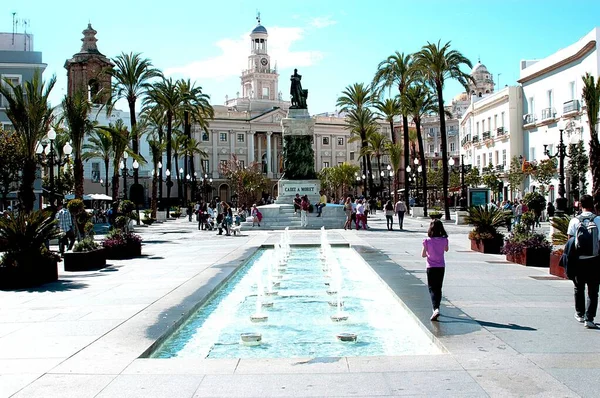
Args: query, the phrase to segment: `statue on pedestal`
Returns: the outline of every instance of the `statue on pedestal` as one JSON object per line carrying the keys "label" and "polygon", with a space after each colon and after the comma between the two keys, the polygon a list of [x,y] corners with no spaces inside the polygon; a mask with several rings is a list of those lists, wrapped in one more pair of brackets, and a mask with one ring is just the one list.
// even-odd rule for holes
{"label": "statue on pedestal", "polygon": [[294,74],[290,77],[291,83],[290,92],[292,105],[291,105],[290,109],[307,109],[307,104],[308,90],[302,90],[301,80],[302,76],[297,73],[297,69],[294,69]]}

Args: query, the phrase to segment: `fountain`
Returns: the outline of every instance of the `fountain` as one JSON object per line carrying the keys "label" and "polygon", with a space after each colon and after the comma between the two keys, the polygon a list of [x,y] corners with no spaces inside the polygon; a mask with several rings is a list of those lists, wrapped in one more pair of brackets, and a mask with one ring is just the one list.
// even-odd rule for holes
{"label": "fountain", "polygon": [[256,306],[255,313],[250,316],[250,320],[253,322],[265,322],[268,320],[268,316],[262,312],[264,291],[262,279],[262,272],[264,268],[264,263],[261,263],[258,268],[257,283],[257,293]]}
{"label": "fountain", "polygon": [[249,332],[251,333],[241,333],[240,336],[241,343],[244,345],[251,346],[256,346],[261,344],[262,339],[262,335],[259,333],[255,333]]}
{"label": "fountain", "polygon": [[337,322],[345,321],[348,319],[348,315],[342,309],[343,305],[342,296],[342,281],[341,268],[337,260],[333,260],[335,261],[333,269],[334,269],[333,276],[334,282],[336,286],[336,290],[335,292],[328,290],[327,293],[330,294],[337,294],[337,299],[336,304],[337,310],[336,314],[330,317],[332,321]]}

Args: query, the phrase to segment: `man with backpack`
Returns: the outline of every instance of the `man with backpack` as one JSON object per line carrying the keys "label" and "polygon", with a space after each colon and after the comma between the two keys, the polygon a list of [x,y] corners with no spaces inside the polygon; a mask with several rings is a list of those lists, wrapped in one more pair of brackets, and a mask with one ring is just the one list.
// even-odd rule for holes
{"label": "man with backpack", "polygon": [[[579,202],[582,208],[581,214],[571,220],[568,227],[569,247],[575,252],[569,261],[569,267],[574,267],[574,272],[569,273],[573,275],[575,306],[576,311],[575,316],[577,321],[584,323],[585,328],[597,328],[594,322],[598,303],[598,295],[600,283],[600,258],[599,254],[600,240],[600,218],[594,214],[593,198],[589,195],[584,195]],[[586,284],[588,300],[586,307],[585,290]]]}

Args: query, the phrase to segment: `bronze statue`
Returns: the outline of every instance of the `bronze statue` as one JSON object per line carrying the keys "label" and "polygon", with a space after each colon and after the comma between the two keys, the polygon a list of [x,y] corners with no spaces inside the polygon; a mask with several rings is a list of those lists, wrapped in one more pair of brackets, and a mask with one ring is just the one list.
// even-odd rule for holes
{"label": "bronze statue", "polygon": [[291,95],[291,109],[307,109],[307,105],[306,101],[308,96],[308,90],[302,90],[301,80],[302,76],[297,73],[297,69],[294,69],[294,74],[290,77],[291,83],[290,93]]}

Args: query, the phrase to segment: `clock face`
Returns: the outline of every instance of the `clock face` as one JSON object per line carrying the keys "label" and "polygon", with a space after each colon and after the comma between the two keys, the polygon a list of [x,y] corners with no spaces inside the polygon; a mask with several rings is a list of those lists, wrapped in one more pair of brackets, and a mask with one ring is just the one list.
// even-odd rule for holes
{"label": "clock face", "polygon": [[263,66],[266,66],[268,64],[268,60],[266,58],[262,58],[261,61],[260,61]]}

